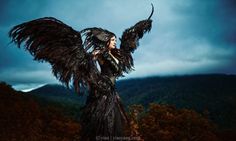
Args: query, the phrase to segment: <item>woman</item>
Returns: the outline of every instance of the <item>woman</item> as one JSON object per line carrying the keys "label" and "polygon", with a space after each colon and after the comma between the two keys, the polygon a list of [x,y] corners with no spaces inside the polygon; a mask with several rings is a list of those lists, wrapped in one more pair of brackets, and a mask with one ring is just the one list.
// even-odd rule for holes
{"label": "woman", "polygon": [[121,73],[121,68],[120,61],[114,56],[118,55],[114,53],[116,49],[116,38],[114,34],[110,34],[114,36],[112,36],[107,43],[105,50],[97,50],[93,53],[95,57],[98,61],[101,68],[101,75],[107,78],[106,83],[111,87],[109,91],[99,91],[96,87],[92,86],[91,91],[81,115],[82,115],[81,120],[82,128],[83,126],[82,140],[87,137],[91,140],[102,139],[107,139],[111,140],[111,138],[124,136],[123,132],[124,128],[123,125],[128,124],[128,121],[119,96],[115,89],[115,83],[116,79]]}
{"label": "woman", "polygon": [[[10,38],[12,38],[12,42],[16,43],[19,48],[22,43],[25,43],[25,49],[29,51],[34,56],[34,60],[41,61],[39,62],[45,61],[50,63],[52,67],[52,71],[56,78],[68,87],[69,87],[72,83],[77,93],[81,93],[81,88],[89,90],[89,95],[87,99],[86,104],[82,110],[81,118],[82,130],[82,140],[98,140],[103,139],[108,140],[112,140],[116,137],[120,137],[124,136],[123,131],[124,125],[129,123],[120,99],[115,89],[115,81],[118,77],[123,76],[124,71],[127,73],[133,69],[133,61],[131,53],[138,47],[138,40],[142,38],[145,33],[150,31],[152,22],[151,17],[154,10],[152,5],[152,12],[148,19],[140,21],[133,26],[125,30],[121,38],[121,44],[119,49],[116,48],[116,38],[115,34],[107,30],[100,28],[87,28],[79,32],[73,29],[69,26],[58,20],[52,17],[46,17],[23,23],[12,28],[9,33]],[[83,42],[82,36],[86,36]]]}

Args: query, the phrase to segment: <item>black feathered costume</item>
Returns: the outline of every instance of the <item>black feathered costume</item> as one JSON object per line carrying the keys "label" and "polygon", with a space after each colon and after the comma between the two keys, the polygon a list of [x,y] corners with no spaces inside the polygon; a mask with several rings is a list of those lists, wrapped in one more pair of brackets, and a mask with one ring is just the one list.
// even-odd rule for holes
{"label": "black feathered costume", "polygon": [[[87,28],[78,32],[62,22],[52,17],[47,17],[34,20],[15,26],[10,30],[9,35],[13,42],[19,46],[23,43],[25,43],[25,49],[29,51],[34,56],[34,60],[43,62],[45,61],[50,63],[52,67],[52,71],[56,78],[68,87],[71,82],[77,92],[81,94],[80,90],[86,88],[89,92],[86,103],[82,110],[81,119],[82,131],[82,140],[96,140],[96,137],[103,137],[111,139],[115,136],[118,137],[124,136],[123,131],[124,124],[128,124],[129,123],[121,101],[115,89],[115,80],[125,72],[128,73],[133,68],[133,61],[131,53],[138,47],[138,40],[142,38],[144,33],[149,32],[151,28],[153,9],[152,12],[148,19],[140,21],[133,26],[125,30],[121,38],[121,44],[119,49],[115,48],[109,54],[107,45],[111,37],[115,36],[115,34],[102,28]],[[86,36],[83,42],[82,36]]]}

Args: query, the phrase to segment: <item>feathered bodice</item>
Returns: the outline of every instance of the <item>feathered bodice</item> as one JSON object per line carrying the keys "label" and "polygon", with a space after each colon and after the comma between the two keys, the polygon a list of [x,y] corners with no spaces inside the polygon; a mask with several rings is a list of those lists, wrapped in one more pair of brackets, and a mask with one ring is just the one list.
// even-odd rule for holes
{"label": "feathered bodice", "polygon": [[101,74],[104,76],[105,76],[109,77],[113,84],[115,84],[115,79],[122,74],[121,62],[116,57],[110,53],[108,52],[104,52],[99,58],[99,62],[101,70]]}

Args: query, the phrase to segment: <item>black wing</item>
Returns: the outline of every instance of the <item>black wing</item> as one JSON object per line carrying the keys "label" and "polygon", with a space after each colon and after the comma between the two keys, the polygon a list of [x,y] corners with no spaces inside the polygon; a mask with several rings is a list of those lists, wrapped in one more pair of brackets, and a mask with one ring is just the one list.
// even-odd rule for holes
{"label": "black wing", "polygon": [[83,86],[90,85],[87,83],[94,83],[99,84],[101,80],[99,72],[93,59],[91,54],[87,53],[83,47],[80,32],[75,31],[71,27],[52,17],[46,17],[31,21],[18,25],[14,27],[10,30],[9,35],[14,43],[18,44],[18,48],[23,43],[25,43],[25,49],[29,51],[34,57],[34,60],[41,61],[41,62],[45,61],[50,63],[52,67],[52,71],[56,78],[60,80],[64,84],[68,87],[71,81],[79,94],[79,88]]}
{"label": "black wing", "polygon": [[133,67],[133,59],[131,53],[133,53],[136,48],[137,50],[137,48],[139,44],[139,39],[141,39],[145,33],[150,31],[152,27],[152,22],[151,17],[154,11],[154,8],[152,4],[152,11],[148,19],[140,21],[133,26],[129,28],[124,31],[121,38],[120,39],[121,41],[120,50],[124,60],[123,63],[123,67],[125,72],[129,72]]}

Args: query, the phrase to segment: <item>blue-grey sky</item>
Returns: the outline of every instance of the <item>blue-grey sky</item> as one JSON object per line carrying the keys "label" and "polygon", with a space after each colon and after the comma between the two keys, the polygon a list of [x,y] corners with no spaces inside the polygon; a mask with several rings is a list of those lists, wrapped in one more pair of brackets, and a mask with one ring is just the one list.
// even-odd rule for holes
{"label": "blue-grey sky", "polygon": [[126,78],[143,77],[155,75],[177,75],[207,73],[219,73],[236,74],[236,36],[236,2],[233,0],[206,0],[202,1],[196,0],[180,0],[176,1],[172,0],[49,0],[42,0],[38,1],[26,0],[2,0],[0,3],[0,81],[4,81],[14,86],[14,88],[22,90],[31,88],[48,83],[59,83],[53,76],[50,69],[50,65],[46,63],[39,63],[33,60],[29,53],[23,49],[19,49],[13,44],[8,45],[10,40],[7,34],[11,27],[20,23],[47,16],[52,16],[71,26],[78,31],[88,27],[101,27],[109,30],[113,32],[119,37],[124,30],[133,25],[140,20],[147,18],[151,11],[151,7],[150,3],[154,3],[155,9],[153,17],[153,30],[140,41],[140,45],[134,54],[135,71],[126,75]]}

